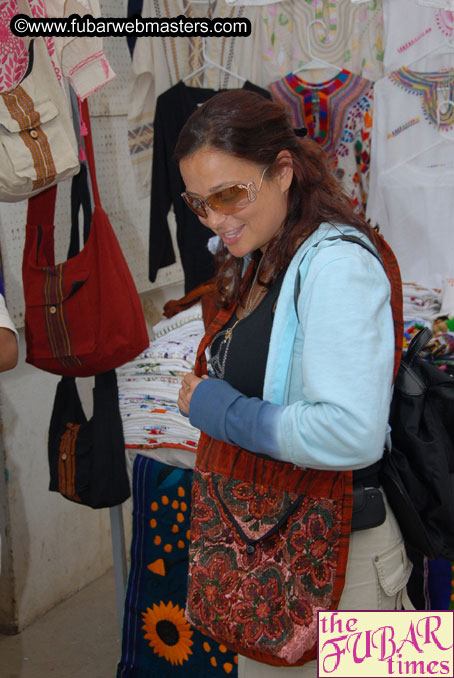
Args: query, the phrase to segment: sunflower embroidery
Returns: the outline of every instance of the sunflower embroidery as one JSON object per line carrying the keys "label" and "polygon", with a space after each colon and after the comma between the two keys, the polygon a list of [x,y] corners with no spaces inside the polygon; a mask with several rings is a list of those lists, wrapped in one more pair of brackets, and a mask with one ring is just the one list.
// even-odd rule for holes
{"label": "sunflower embroidery", "polygon": [[163,657],[173,665],[182,665],[183,661],[187,661],[192,652],[190,648],[193,644],[191,637],[193,634],[189,624],[184,617],[183,610],[177,605],[173,605],[171,601],[166,605],[161,601],[159,605],[153,604],[153,609],[147,607],[147,611],[142,613],[144,623],[142,629],[146,631],[144,636],[153,650],[159,657]]}

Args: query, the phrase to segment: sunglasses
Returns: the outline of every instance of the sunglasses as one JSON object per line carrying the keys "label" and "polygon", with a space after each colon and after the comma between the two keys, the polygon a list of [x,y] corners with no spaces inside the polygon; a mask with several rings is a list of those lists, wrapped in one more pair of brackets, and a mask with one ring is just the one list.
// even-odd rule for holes
{"label": "sunglasses", "polygon": [[264,176],[269,166],[263,170],[258,188],[257,189],[253,180],[246,184],[235,184],[215,192],[204,198],[203,198],[184,192],[181,195],[188,206],[192,211],[200,217],[204,218],[208,218],[207,207],[215,211],[225,215],[230,215],[239,211],[245,207],[250,203],[255,201],[261,189]]}

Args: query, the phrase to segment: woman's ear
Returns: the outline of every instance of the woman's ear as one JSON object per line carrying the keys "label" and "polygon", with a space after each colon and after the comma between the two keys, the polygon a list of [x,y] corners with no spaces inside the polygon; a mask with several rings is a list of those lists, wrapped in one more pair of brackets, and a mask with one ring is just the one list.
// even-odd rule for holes
{"label": "woman's ear", "polygon": [[276,176],[280,184],[280,186],[283,192],[288,191],[293,178],[293,160],[291,154],[288,150],[283,150],[278,153],[275,160],[276,170]]}

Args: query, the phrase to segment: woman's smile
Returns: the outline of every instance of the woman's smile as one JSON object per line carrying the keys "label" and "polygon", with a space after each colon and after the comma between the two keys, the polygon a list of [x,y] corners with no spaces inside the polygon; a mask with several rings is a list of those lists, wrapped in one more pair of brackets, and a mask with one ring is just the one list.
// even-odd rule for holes
{"label": "woman's smile", "polygon": [[226,245],[232,244],[237,241],[241,237],[245,227],[245,225],[243,225],[231,231],[218,232],[218,234]]}
{"label": "woman's smile", "polygon": [[223,243],[235,257],[242,257],[258,249],[265,250],[280,228],[286,216],[287,208],[287,191],[291,178],[291,170],[283,176],[280,172],[273,173],[271,167],[265,174],[265,169],[257,164],[210,147],[202,147],[180,161],[180,170],[188,193],[198,196],[206,196],[225,187],[252,182],[257,189],[261,184],[261,190],[256,192],[254,198],[238,211],[232,214],[225,214],[208,206],[206,210],[207,217],[199,217],[201,222],[222,238]]}

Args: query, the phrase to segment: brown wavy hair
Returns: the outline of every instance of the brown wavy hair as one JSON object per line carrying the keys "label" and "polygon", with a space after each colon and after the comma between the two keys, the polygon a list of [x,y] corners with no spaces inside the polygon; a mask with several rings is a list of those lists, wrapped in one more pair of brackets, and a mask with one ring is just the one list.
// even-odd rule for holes
{"label": "brown wavy hair", "polygon": [[[313,140],[297,137],[284,107],[255,92],[239,89],[218,93],[195,111],[186,122],[180,134],[174,153],[175,160],[179,162],[203,147],[209,147],[255,163],[262,169],[269,166],[267,176],[272,176],[278,169],[276,160],[280,151],[285,150],[291,154],[293,169],[293,178],[288,193],[288,207],[286,217],[278,232],[267,247],[261,267],[261,272],[266,272],[266,285],[270,286],[280,271],[287,267],[299,245],[324,222],[348,224],[357,228],[375,242],[375,233],[362,216],[355,212],[351,201],[331,172],[325,152]],[[240,294],[243,259],[234,257],[221,243],[216,254],[216,283],[219,303],[223,306],[229,306]],[[260,255],[258,251],[254,256],[258,262]]]}

